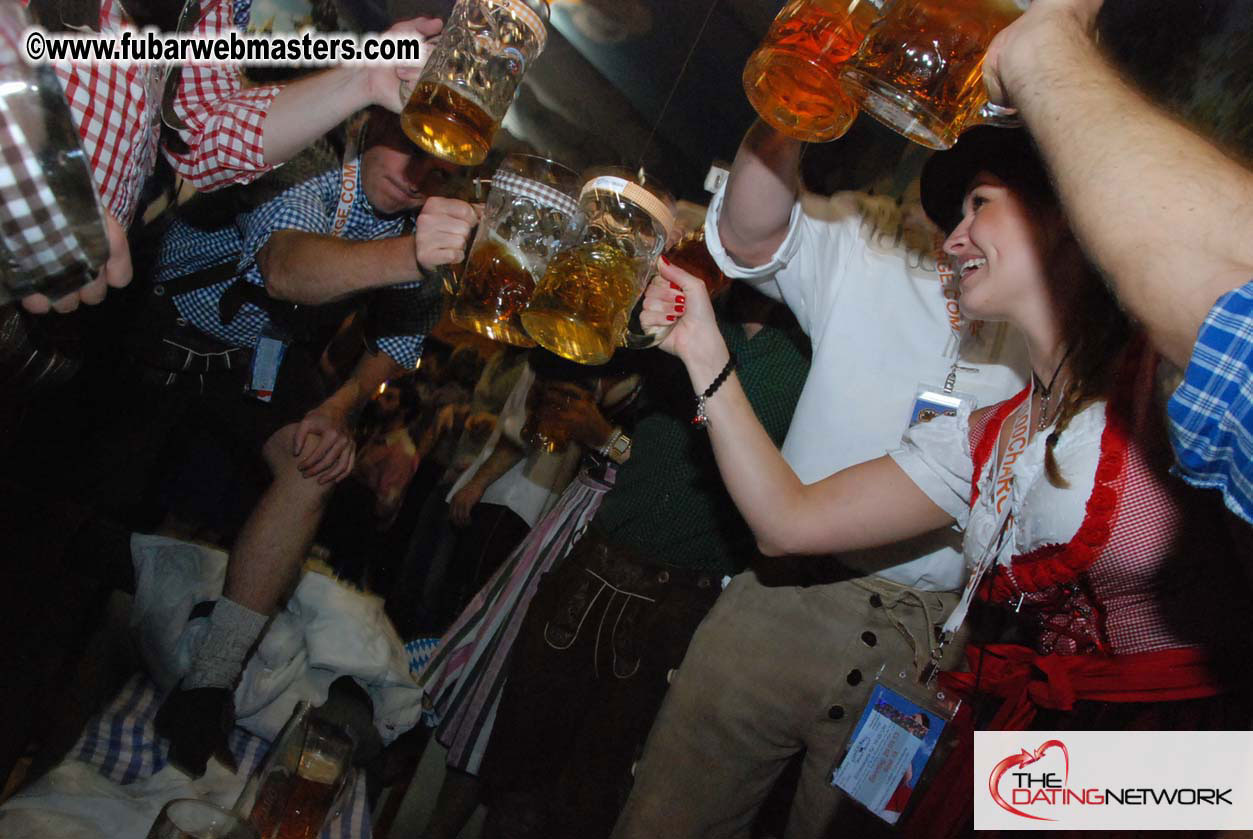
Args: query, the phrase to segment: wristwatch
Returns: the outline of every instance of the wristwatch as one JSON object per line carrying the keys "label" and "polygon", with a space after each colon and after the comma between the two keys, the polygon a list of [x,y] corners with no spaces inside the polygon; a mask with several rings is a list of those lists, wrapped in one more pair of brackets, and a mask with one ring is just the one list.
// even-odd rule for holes
{"label": "wristwatch", "polygon": [[625,434],[621,428],[617,427],[613,430],[605,443],[598,449],[598,453],[618,464],[622,464],[629,458],[632,442],[630,437]]}

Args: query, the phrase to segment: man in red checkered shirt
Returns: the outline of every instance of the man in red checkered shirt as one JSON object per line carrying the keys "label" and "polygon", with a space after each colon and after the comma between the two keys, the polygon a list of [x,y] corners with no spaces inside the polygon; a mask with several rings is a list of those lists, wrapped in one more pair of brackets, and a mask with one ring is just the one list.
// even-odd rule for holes
{"label": "man in red checkered shirt", "polygon": [[[154,166],[159,145],[176,172],[201,192],[249,181],[280,164],[357,111],[369,105],[381,105],[397,112],[402,108],[398,78],[415,78],[420,68],[366,67],[336,67],[284,85],[247,86],[238,66],[183,67],[166,122],[176,129],[180,143],[161,143],[162,99],[166,68],[61,63],[55,67],[80,133],[105,212],[111,255],[96,281],[54,302],[42,295],[30,295],[22,303],[31,312],[69,312],[81,303],[99,304],[109,287],[122,287],[131,281],[132,269],[125,231],[133,219],[140,190]],[[192,31],[205,36],[230,30],[251,5],[251,0],[201,0],[200,17]],[[101,0],[97,30],[107,33],[148,21],[136,19],[124,7],[128,0]],[[411,32],[430,37],[439,33],[443,22],[432,18],[417,18],[397,23],[390,32]],[[57,11],[61,3],[43,4]]]}

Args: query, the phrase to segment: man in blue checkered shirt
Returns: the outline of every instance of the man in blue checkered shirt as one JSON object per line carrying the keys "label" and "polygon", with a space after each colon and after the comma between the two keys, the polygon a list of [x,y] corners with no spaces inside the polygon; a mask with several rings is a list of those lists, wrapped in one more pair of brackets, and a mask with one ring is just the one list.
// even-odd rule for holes
{"label": "man in blue checkered shirt", "polygon": [[1038,0],[992,42],[983,69],[991,101],[1016,106],[1050,167],[1074,230],[1089,257],[1103,270],[1123,304],[1142,325],[1163,356],[1185,371],[1183,382],[1174,392],[1167,409],[1179,476],[1193,485],[1220,490],[1230,511],[1253,523],[1253,276],[1253,173],[1131,88],[1101,54],[1093,36],[1100,0]]}
{"label": "man in blue checkered shirt", "polygon": [[[355,451],[352,428],[356,414],[382,382],[416,366],[425,337],[441,314],[441,286],[431,273],[438,266],[462,261],[478,214],[464,201],[435,196],[453,167],[418,150],[405,137],[395,116],[379,110],[370,115],[359,155],[286,188],[225,226],[206,230],[175,221],[162,243],[152,292],[173,323],[161,335],[161,346],[178,357],[165,369],[204,371],[195,377],[198,402],[221,428],[259,446],[273,479],[237,537],[231,553],[223,596],[214,607],[207,635],[181,685],[168,698],[157,718],[157,732],[171,740],[171,761],[195,775],[203,773],[208,757],[224,747],[231,693],[250,648],[295,581],[333,487],[351,472]],[[307,325],[329,305],[370,293],[365,331],[369,346],[346,381],[332,391],[320,379],[318,357],[324,344]],[[186,380],[181,371],[168,377]]]}

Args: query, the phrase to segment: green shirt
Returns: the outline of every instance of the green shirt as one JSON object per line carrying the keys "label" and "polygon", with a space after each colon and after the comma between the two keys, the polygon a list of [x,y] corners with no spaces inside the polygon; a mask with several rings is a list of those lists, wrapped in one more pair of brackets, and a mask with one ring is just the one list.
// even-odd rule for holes
{"label": "green shirt", "polygon": [[[675,358],[652,352],[657,363],[645,373],[645,386],[653,406],[633,428],[631,457],[619,470],[615,486],[605,497],[592,525],[612,543],[627,547],[643,559],[677,567],[723,574],[737,573],[756,552],[756,540],[737,511],[721,480],[706,429],[691,425],[694,403],[689,377]],[[739,324],[723,324],[721,331],[738,360],[737,375],[760,421],[776,446],[782,443],[810,365],[802,335],[766,325],[750,341]]]}

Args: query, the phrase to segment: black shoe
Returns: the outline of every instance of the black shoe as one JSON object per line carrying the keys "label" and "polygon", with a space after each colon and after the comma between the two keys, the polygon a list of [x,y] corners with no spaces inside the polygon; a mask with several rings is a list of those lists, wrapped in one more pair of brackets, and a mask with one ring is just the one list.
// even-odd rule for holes
{"label": "black shoe", "polygon": [[233,771],[237,771],[237,764],[229,749],[227,736],[234,725],[233,691],[226,688],[212,687],[184,689],[180,686],[174,689],[165,699],[155,718],[155,728],[158,735],[167,739],[170,743],[169,762],[195,779],[204,775],[209,757],[215,757]]}

